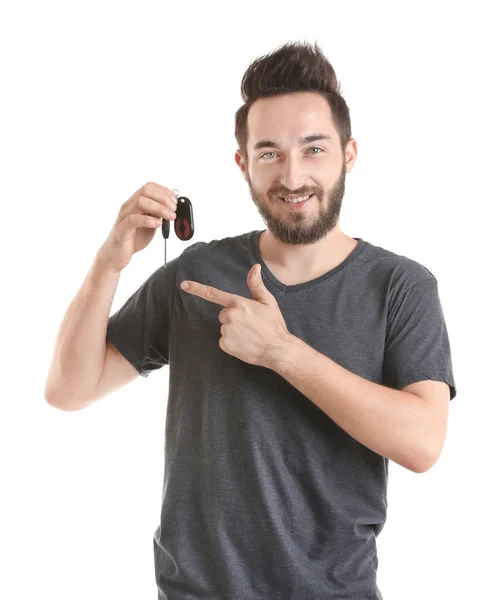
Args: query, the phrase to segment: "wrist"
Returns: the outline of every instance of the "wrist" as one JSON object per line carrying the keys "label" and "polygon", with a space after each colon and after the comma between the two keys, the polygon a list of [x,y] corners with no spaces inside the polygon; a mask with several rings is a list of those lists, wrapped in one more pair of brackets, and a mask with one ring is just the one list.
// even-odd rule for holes
{"label": "wrist", "polygon": [[92,265],[90,275],[93,280],[98,281],[102,281],[106,283],[115,284],[117,283],[121,275],[121,271],[117,271],[112,269],[102,260],[96,257]]}
{"label": "wrist", "polygon": [[295,361],[296,354],[299,347],[303,342],[298,338],[287,331],[283,336],[281,341],[269,355],[266,366],[282,376],[285,377],[288,372],[293,369],[293,365]]}

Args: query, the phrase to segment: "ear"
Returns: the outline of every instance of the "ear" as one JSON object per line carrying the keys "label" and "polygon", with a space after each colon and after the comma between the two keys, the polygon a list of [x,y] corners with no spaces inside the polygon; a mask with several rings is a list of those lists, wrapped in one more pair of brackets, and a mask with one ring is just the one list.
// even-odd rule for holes
{"label": "ear", "polygon": [[352,170],[356,160],[358,152],[357,142],[354,138],[350,138],[347,144],[345,151],[346,157],[345,162],[346,160],[346,172],[348,173]]}
{"label": "ear", "polygon": [[243,175],[245,180],[247,180],[247,166],[240,150],[241,149],[238,149],[235,154],[235,160]]}

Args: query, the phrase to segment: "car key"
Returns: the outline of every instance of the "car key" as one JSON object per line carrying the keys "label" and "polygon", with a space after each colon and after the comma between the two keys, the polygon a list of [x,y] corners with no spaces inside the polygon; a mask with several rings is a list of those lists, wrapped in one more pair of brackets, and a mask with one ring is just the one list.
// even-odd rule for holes
{"label": "car key", "polygon": [[[180,240],[185,241],[191,239],[194,233],[194,223],[192,205],[190,200],[185,196],[178,197],[178,190],[173,190],[178,200],[177,204],[176,217],[174,221],[174,229],[177,236]],[[162,233],[164,240],[164,265],[166,268],[167,262],[167,240],[169,236],[170,228],[170,221],[167,219],[162,219]]]}

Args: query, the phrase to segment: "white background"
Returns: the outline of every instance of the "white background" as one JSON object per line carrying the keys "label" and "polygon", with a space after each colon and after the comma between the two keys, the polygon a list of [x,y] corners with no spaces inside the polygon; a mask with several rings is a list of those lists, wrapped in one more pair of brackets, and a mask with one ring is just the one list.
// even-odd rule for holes
{"label": "white background", "polygon": [[[356,165],[347,178],[341,221],[342,231],[421,262],[436,276],[450,338],[458,396],[451,403],[447,439],[441,458],[430,471],[418,475],[390,462],[388,521],[378,540],[378,583],[385,600],[435,600],[497,597],[498,526],[497,465],[497,281],[496,206],[498,199],[497,39],[491,2],[372,3],[368,2],[261,2],[231,3],[100,2],[14,2],[2,4],[0,19],[1,80],[2,334],[0,596],[6,599],[156,599],[151,538],[159,522],[168,367],[136,381],[85,410],[69,413],[52,408],[44,401],[44,387],[58,326],[123,204],[141,186],[151,180],[189,196],[195,209],[195,235],[189,243],[170,238],[169,259],[181,253],[187,245],[265,228],[235,161],[234,114],[241,104],[240,82],[249,62],[288,41],[317,41],[335,68],[351,113],[353,135],[360,148]],[[134,257],[122,274],[112,308],[113,314],[163,260],[163,240],[159,231],[149,246]]]}

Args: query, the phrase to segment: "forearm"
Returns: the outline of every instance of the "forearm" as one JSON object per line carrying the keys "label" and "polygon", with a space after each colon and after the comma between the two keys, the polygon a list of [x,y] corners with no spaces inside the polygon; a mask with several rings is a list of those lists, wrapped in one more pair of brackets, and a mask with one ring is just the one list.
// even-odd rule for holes
{"label": "forearm", "polygon": [[84,398],[95,389],[102,372],[105,357],[107,324],[113,300],[121,274],[108,272],[95,260],[80,289],[67,310],[59,329],[53,351],[52,360],[45,388],[45,399],[55,406],[68,408],[80,398]]}
{"label": "forearm", "polygon": [[424,470],[431,459],[426,445],[429,418],[428,405],[424,400],[410,393],[389,388],[370,381],[351,372],[329,358],[313,349],[297,337],[291,335],[284,349],[274,360],[269,362],[269,368],[273,369],[315,404],[339,426],[358,441],[373,451],[388,458],[413,471],[418,472]]}

